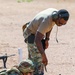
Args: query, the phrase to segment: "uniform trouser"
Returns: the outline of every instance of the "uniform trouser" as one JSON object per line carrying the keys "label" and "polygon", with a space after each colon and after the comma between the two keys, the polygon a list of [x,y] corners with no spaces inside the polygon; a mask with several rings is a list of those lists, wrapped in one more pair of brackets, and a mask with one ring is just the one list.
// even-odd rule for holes
{"label": "uniform trouser", "polygon": [[38,49],[37,48],[35,43],[26,43],[28,44],[28,48],[29,58],[30,59],[33,61],[35,68],[34,75],[44,75],[44,66],[42,62],[42,58],[40,53]]}

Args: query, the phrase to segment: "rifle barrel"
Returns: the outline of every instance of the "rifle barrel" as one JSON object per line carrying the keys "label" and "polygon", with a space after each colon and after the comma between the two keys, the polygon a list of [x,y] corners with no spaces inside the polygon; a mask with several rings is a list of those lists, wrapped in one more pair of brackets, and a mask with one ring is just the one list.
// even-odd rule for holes
{"label": "rifle barrel", "polygon": [[13,55],[6,56],[8,57],[15,56],[15,54],[11,54]]}

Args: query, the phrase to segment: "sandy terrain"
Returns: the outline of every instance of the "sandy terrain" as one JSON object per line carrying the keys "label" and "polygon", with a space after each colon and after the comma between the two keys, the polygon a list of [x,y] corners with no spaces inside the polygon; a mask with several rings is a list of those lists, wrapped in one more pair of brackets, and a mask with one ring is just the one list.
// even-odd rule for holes
{"label": "sandy terrain", "polygon": [[[74,24],[75,18],[74,14],[75,10],[74,11],[75,7],[75,1],[73,0],[34,0],[31,2],[24,2],[18,3],[17,0],[0,0],[0,56],[5,55],[3,54],[7,53],[7,55],[16,54],[15,56],[11,57],[8,58],[7,63],[7,68],[11,68],[13,65],[18,64],[19,57],[18,56],[18,48],[21,48],[23,52],[23,59],[26,59],[28,54],[27,50],[27,46],[24,42],[24,38],[23,36],[22,29],[21,29],[23,24],[29,21],[39,12],[47,8],[54,8],[59,9],[63,8],[67,9],[70,13],[70,18],[67,24],[64,26],[58,28],[58,37],[59,43],[56,43],[55,36],[56,38],[56,25],[54,28],[51,34],[51,37],[49,43],[50,43],[49,47],[46,51],[46,52],[48,59],[49,65],[48,63],[47,70],[49,71],[45,72],[45,75],[60,75],[58,74],[65,75],[75,75],[75,31]],[[1,59],[0,62],[0,68],[1,68],[0,70],[2,70],[3,64]]]}

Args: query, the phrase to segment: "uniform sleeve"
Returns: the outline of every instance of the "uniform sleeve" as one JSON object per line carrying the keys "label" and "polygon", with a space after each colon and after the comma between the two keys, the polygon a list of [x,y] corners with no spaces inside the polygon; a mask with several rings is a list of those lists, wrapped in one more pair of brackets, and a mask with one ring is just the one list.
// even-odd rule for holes
{"label": "uniform sleeve", "polygon": [[48,20],[44,19],[40,24],[37,30],[38,31],[44,35],[48,30],[48,26],[49,26]]}

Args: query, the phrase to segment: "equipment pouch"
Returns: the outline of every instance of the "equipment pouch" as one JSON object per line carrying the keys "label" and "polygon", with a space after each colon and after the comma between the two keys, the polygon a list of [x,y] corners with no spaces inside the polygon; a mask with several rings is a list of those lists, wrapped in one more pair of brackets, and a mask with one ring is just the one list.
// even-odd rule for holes
{"label": "equipment pouch", "polygon": [[27,41],[28,39],[28,43],[34,43],[35,37],[34,33],[33,35],[32,33],[29,37],[28,35]]}
{"label": "equipment pouch", "polygon": [[22,27],[23,33],[25,29],[30,22],[26,22],[28,23],[25,23]]}

